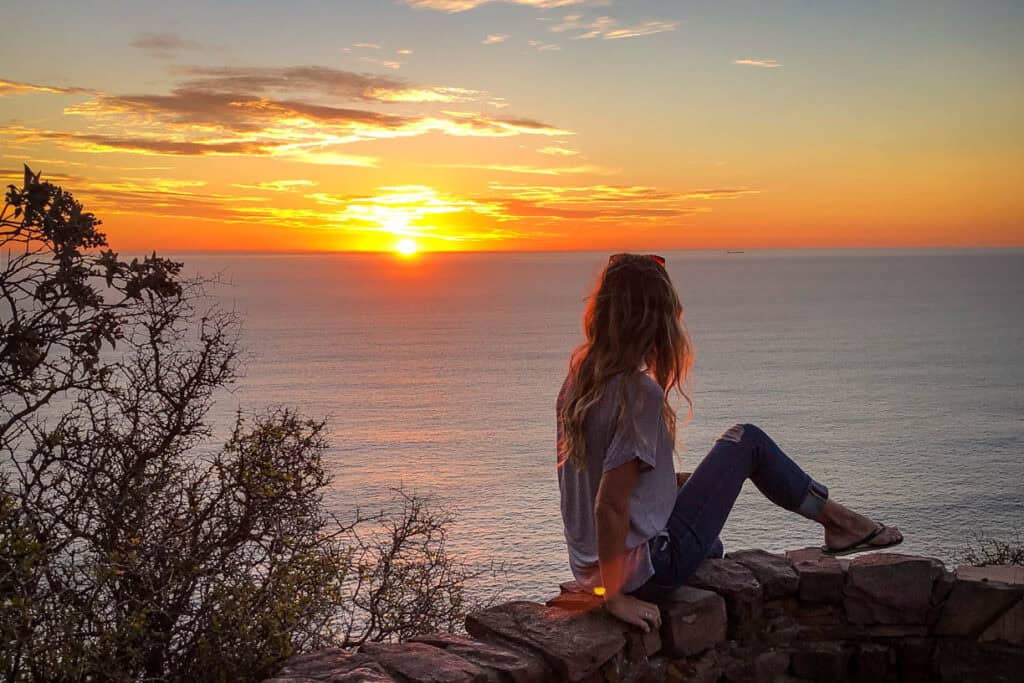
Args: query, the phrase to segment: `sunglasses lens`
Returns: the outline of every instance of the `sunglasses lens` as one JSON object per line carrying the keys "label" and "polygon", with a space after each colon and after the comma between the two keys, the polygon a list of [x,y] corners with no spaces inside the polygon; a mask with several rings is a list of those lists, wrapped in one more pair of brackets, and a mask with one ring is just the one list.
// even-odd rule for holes
{"label": "sunglasses lens", "polygon": [[[663,267],[667,264],[665,258],[659,255],[652,254],[648,254],[647,257],[653,260],[661,266]],[[608,261],[609,265],[613,264],[617,261],[628,254],[624,253],[619,253],[610,256]]]}

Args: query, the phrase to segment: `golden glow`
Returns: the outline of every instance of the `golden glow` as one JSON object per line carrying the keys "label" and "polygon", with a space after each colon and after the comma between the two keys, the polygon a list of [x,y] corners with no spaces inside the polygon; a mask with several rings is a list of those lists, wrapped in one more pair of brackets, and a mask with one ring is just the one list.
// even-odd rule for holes
{"label": "golden glow", "polygon": [[[703,117],[669,91],[645,85],[605,107],[532,92],[527,99],[513,82],[476,78],[460,85],[439,72],[420,81],[340,67],[290,65],[181,67],[154,88],[117,83],[48,83],[14,73],[0,82],[0,185],[20,182],[22,162],[71,192],[99,217],[115,250],[366,250],[408,255],[422,251],[574,249],[629,250],[829,247],[999,246],[1024,245],[1024,169],[1014,113],[1020,109],[1020,91],[997,87],[998,79],[961,81],[962,94],[942,80],[930,84],[946,107],[917,110],[903,100],[888,108],[864,94],[877,116],[864,116],[805,98],[803,116],[768,110],[770,127],[734,104],[751,92],[770,106],[781,82],[798,89],[806,73],[765,54],[717,55],[718,71],[707,76],[709,103],[724,102],[706,136]],[[676,28],[672,21],[627,22],[603,18],[555,23],[549,32],[581,39],[634,39]],[[352,49],[380,50],[380,54],[420,54],[411,48],[381,43],[351,42]],[[415,0],[415,4],[464,8],[486,3],[474,0]],[[805,121],[811,121],[827,144],[807,145]],[[644,111],[644,126],[620,123],[630,111]],[[570,0],[515,0],[526,5],[562,5]],[[959,122],[955,139],[949,138],[950,121]],[[494,82],[487,90],[466,86]]]}
{"label": "golden glow", "polygon": [[604,596],[606,592],[606,590],[604,586],[598,586],[593,589],[593,593],[598,596]]}

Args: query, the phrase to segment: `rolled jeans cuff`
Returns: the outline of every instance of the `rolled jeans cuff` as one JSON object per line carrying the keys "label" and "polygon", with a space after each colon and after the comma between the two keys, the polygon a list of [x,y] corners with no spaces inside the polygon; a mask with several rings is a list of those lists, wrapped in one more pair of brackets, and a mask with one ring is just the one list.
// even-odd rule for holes
{"label": "rolled jeans cuff", "polygon": [[828,498],[828,488],[824,485],[816,481],[812,478],[809,483],[808,490],[803,500],[795,512],[813,521],[817,521]]}

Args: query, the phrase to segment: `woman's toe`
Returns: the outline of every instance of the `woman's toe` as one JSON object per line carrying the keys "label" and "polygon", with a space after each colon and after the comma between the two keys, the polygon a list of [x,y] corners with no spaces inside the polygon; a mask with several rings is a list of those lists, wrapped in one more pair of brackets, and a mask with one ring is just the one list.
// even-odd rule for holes
{"label": "woman's toe", "polygon": [[892,544],[903,541],[902,533],[895,527],[886,527],[885,531],[881,534],[877,544],[882,545]]}

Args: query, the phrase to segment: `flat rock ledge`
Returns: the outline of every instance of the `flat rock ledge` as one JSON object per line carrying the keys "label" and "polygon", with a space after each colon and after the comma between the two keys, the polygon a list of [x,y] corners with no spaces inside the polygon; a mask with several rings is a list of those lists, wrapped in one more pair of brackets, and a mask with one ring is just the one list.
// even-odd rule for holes
{"label": "flat rock ledge", "polygon": [[1024,681],[1024,566],[961,567],[951,572],[933,558],[878,552],[843,560],[825,556],[811,547],[779,555],[759,550],[735,551],[723,559],[706,560],[689,582],[662,603],[662,630],[645,634],[606,615],[600,600],[569,581],[545,604],[512,601],[471,614],[465,622],[468,635],[424,634],[403,643],[368,643],[356,651],[324,650],[291,658],[270,683],[537,683],[563,681],[594,683],[715,682],[751,682]]}

